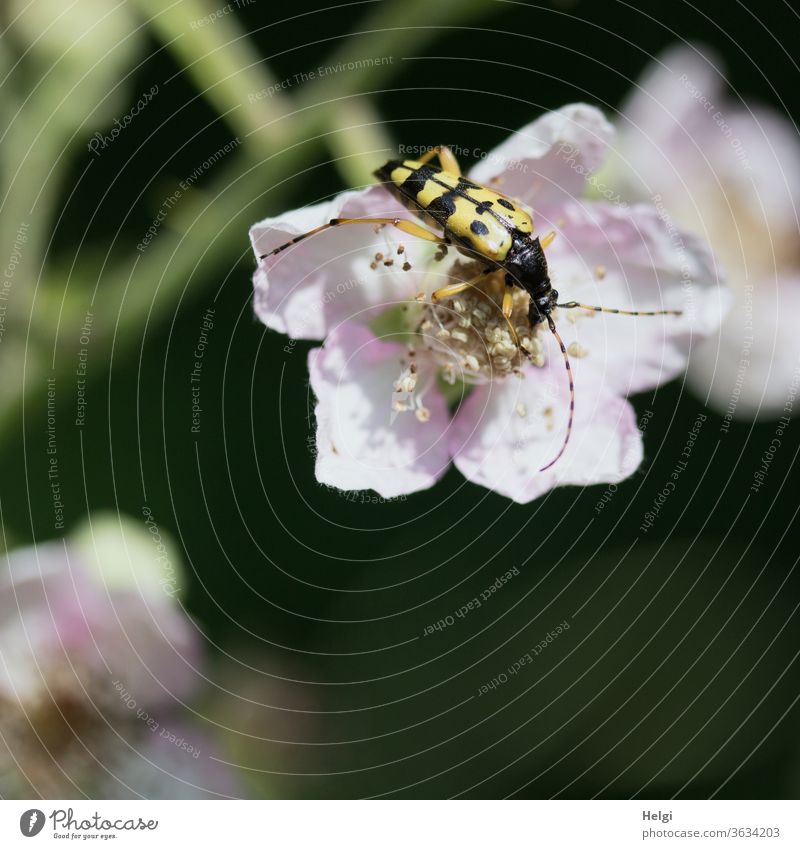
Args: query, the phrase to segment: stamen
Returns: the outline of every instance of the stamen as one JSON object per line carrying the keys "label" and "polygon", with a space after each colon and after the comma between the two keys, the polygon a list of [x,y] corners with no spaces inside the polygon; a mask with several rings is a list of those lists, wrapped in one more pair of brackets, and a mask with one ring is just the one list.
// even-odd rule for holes
{"label": "stamen", "polygon": [[402,371],[398,379],[394,382],[391,403],[392,417],[390,422],[394,422],[397,414],[407,411],[412,408],[415,404],[414,392],[417,384],[417,365],[413,362]]}
{"label": "stamen", "polygon": [[[423,334],[432,327],[438,328],[433,334],[427,333],[429,347],[441,364],[448,378],[453,374],[452,368],[460,368],[462,379],[474,383],[521,373],[520,369],[530,360],[537,366],[544,366],[544,347],[539,337],[539,328],[531,329],[528,319],[529,296],[519,288],[512,292],[512,314],[507,320],[502,312],[503,296],[506,290],[503,271],[485,277],[480,283],[436,304],[427,303],[418,328]],[[481,263],[455,261],[450,271],[452,282],[475,279],[482,269]],[[513,337],[512,327],[519,340],[519,347]]]}
{"label": "stamen", "polygon": [[[430,377],[420,386],[418,386],[419,373],[415,362],[411,362],[401,373],[399,377],[393,384],[391,407],[392,413],[390,422],[394,422],[398,414],[413,410],[418,421],[422,423],[429,422],[431,415],[430,410],[424,406],[423,399],[425,394],[432,385],[432,378]],[[416,352],[410,348],[408,356],[413,358]]]}

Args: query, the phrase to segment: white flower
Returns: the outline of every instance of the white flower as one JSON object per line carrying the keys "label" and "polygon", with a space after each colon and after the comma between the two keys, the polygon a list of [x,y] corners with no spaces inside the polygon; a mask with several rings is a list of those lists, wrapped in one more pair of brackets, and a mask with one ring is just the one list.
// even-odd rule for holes
{"label": "white flower", "polygon": [[623,109],[617,158],[609,170],[609,183],[615,179],[632,196],[655,198],[678,224],[702,235],[710,241],[737,299],[718,332],[692,352],[688,372],[689,382],[698,395],[729,417],[779,416],[800,386],[800,339],[794,326],[800,303],[800,232],[797,203],[800,198],[800,140],[792,123],[772,109],[756,104],[737,103],[729,96],[718,58],[705,47],[672,47],[651,65]]}
{"label": "white flower", "polygon": [[[572,356],[576,395],[574,432],[563,458],[544,472],[539,470],[559,452],[567,425],[569,398],[563,359],[545,324],[532,332],[527,320],[528,295],[517,289],[511,321],[529,358],[521,354],[500,311],[502,271],[481,285],[433,307],[427,297],[435,288],[472,277],[480,264],[451,254],[444,263],[434,247],[388,226],[350,225],[324,231],[260,263],[254,275],[256,313],[267,326],[296,338],[326,340],[309,354],[310,381],[317,397],[317,479],[341,489],[372,489],[387,498],[432,486],[452,461],[467,478],[520,502],[528,502],[559,484],[617,483],[635,471],[643,456],[642,441],[627,394],[653,388],[682,372],[692,343],[718,326],[724,306],[713,258],[703,242],[670,228],[653,204],[632,206],[583,199],[587,178],[602,162],[614,131],[596,108],[575,104],[544,116],[511,136],[468,174],[472,180],[496,188],[534,209],[537,232],[556,231],[558,236],[548,255],[551,279],[563,299],[617,308],[684,310],[683,316],[629,317],[559,309],[553,315]],[[256,257],[335,217],[413,217],[381,186],[377,185],[260,222],[250,230]],[[456,411],[452,415],[447,401],[463,389]]]}
{"label": "white flower", "polygon": [[201,684],[202,651],[196,628],[180,608],[171,581],[180,579],[180,561],[167,542],[127,519],[95,516],[90,526],[72,537],[14,551],[0,561],[0,794],[6,797],[74,798],[77,794],[99,797],[228,795],[236,788],[224,769],[209,757],[209,740],[187,721],[180,708]]}

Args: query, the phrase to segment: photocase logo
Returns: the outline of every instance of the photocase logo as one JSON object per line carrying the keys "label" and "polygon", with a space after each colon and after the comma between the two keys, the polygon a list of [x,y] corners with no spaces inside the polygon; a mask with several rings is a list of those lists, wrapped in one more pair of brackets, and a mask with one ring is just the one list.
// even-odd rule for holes
{"label": "photocase logo", "polygon": [[45,821],[45,815],[40,809],[29,809],[22,814],[20,818],[20,829],[23,835],[30,837],[38,835],[44,827]]}

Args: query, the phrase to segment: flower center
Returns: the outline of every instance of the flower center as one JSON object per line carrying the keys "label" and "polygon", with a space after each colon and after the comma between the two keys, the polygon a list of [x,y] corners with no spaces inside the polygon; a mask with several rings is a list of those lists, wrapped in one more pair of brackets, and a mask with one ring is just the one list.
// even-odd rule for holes
{"label": "flower center", "polygon": [[[540,326],[532,329],[528,320],[529,296],[516,286],[513,290],[513,310],[508,320],[502,313],[502,303],[506,288],[504,271],[498,270],[462,292],[436,304],[426,303],[417,331],[423,336],[425,345],[441,367],[445,380],[453,384],[458,376],[466,382],[478,383],[512,374],[521,374],[521,368],[527,360],[540,367],[544,365],[544,350],[539,334]],[[474,262],[456,262],[451,270],[455,281],[472,279],[481,272],[481,264]]]}

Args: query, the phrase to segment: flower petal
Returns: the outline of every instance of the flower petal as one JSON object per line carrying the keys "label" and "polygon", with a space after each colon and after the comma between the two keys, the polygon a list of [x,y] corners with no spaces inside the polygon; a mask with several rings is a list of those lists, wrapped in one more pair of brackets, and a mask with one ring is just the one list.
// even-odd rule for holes
{"label": "flower petal", "polygon": [[665,211],[648,204],[629,206],[598,202],[572,202],[562,209],[560,233],[549,253],[551,277],[561,302],[574,300],[589,305],[628,310],[683,310],[683,316],[630,316],[588,312],[580,309],[558,310],[557,325],[567,345],[574,343],[594,364],[615,391],[621,394],[643,391],[672,379],[685,369],[692,348],[717,329],[732,300],[729,291],[719,285],[720,272],[706,243],[678,229]]}
{"label": "flower petal", "polygon": [[470,178],[480,183],[492,185],[494,180],[498,190],[533,207],[536,212],[551,211],[564,202],[584,195],[586,177],[599,167],[605,158],[608,146],[614,136],[614,128],[597,108],[584,104],[574,104],[546,114],[518,131],[488,154],[485,160],[471,169]]}
{"label": "flower petal", "polygon": [[562,457],[549,469],[540,471],[559,451],[566,432],[569,409],[568,382],[558,347],[552,342],[548,348],[548,364],[542,369],[528,368],[524,380],[508,379],[477,387],[460,408],[453,421],[449,442],[455,465],[471,481],[496,491],[520,503],[527,503],[559,485],[571,484],[584,486],[599,483],[618,483],[633,473],[640,464],[643,454],[642,441],[631,405],[610,393],[591,369],[579,364],[573,369],[576,391],[575,419],[571,439]]}
{"label": "flower petal", "polygon": [[789,257],[796,263],[796,200],[800,195],[800,142],[796,129],[782,114],[759,104],[737,102],[727,95],[725,79],[714,53],[706,48],[680,47],[665,51],[643,77],[640,87],[624,108],[618,148],[622,156],[611,167],[631,193],[640,196],[658,194],[677,222],[707,236],[735,283],[740,275],[733,272],[746,268],[753,277],[769,275]]}
{"label": "flower petal", "polygon": [[[384,307],[412,298],[421,288],[425,264],[433,247],[388,225],[376,233],[374,227],[367,224],[338,226],[314,235],[279,254],[260,261],[253,278],[255,291],[254,304],[257,315],[269,327],[297,339],[323,339],[333,326],[350,319],[366,322],[376,314],[374,307]],[[345,192],[331,200],[266,219],[250,228],[250,238],[256,258],[296,237],[336,218],[413,217],[379,184],[363,190]],[[377,252],[385,257],[373,269]],[[396,252],[401,243],[405,249],[401,259]],[[402,271],[407,261],[415,270]],[[394,261],[391,266],[383,265],[388,260]]]}
{"label": "flower petal", "polygon": [[[37,699],[37,693],[65,684],[79,693],[84,689],[96,698],[100,692],[110,693],[113,706],[123,713],[128,712],[111,683],[117,677],[142,705],[164,704],[189,695],[199,682],[200,647],[195,628],[166,591],[159,597],[102,586],[87,563],[80,545],[65,546],[62,541],[13,551],[2,564],[8,576],[0,585],[0,696],[24,703]],[[125,550],[121,547],[118,556],[126,558]]]}
{"label": "flower petal", "polygon": [[[649,139],[651,144],[674,142],[673,133],[682,136],[684,145],[689,141],[685,136],[719,103],[725,80],[718,69],[723,65],[716,53],[708,47],[678,45],[669,48],[650,64],[626,101],[621,111],[626,120],[620,129],[621,145],[628,132],[636,131]],[[640,151],[625,145],[625,155],[636,156]]]}
{"label": "flower petal", "polygon": [[421,423],[412,410],[392,415],[393,386],[403,372],[408,350],[404,344],[379,340],[366,328],[351,321],[334,329],[323,346],[308,353],[311,384],[317,397],[316,476],[320,482],[345,490],[373,489],[385,499],[431,487],[450,464],[445,435],[449,418],[445,400],[435,387],[433,366],[420,359],[416,397],[421,398],[427,381],[431,390],[423,396],[430,420]]}
{"label": "flower petal", "polygon": [[800,380],[800,337],[797,332],[796,317],[800,312],[800,277],[783,278],[776,287],[775,281],[756,281],[732,309],[723,323],[718,338],[715,334],[703,343],[692,358],[688,374],[688,382],[698,396],[727,417],[750,419],[760,416],[771,418],[792,414]]}

